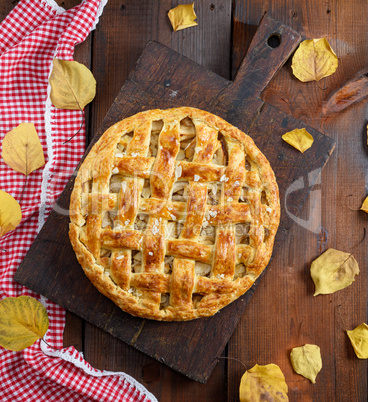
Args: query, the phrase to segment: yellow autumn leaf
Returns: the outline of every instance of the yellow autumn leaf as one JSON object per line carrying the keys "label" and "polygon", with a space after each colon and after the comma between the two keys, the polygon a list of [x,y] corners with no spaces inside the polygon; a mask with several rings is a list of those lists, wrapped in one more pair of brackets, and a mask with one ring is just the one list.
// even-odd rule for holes
{"label": "yellow autumn leaf", "polygon": [[338,66],[338,58],[325,38],[321,38],[319,39],[305,40],[300,44],[293,57],[292,62],[292,68],[294,76],[303,82],[317,81],[334,73]]}
{"label": "yellow autumn leaf", "polygon": [[191,4],[179,5],[168,12],[168,16],[174,31],[176,31],[191,27],[198,25],[195,21],[197,17],[194,10],[194,3]]}
{"label": "yellow autumn leaf", "polygon": [[83,110],[86,105],[94,99],[96,92],[96,81],[91,71],[82,64],[75,61],[68,61],[57,59],[53,59],[53,69],[49,79],[51,90],[50,96],[52,104],[58,109],[77,110]]}
{"label": "yellow autumn leaf", "polygon": [[295,129],[289,132],[285,133],[282,137],[283,140],[298,150],[303,153],[312,146],[314,140],[311,134],[309,134],[307,130],[304,128],[300,129]]}
{"label": "yellow autumn leaf", "polygon": [[246,371],[242,377],[241,380],[239,392],[239,396],[240,402],[276,401],[274,402],[280,401],[284,402],[289,400],[287,395],[288,391],[288,387],[285,381],[285,378],[279,366],[273,364],[269,364],[264,366],[256,364],[254,367]]}
{"label": "yellow autumn leaf", "polygon": [[13,230],[17,227],[21,220],[22,216],[21,209],[18,203],[11,195],[4,191],[0,190],[0,237],[8,232]]}
{"label": "yellow autumn leaf", "polygon": [[353,330],[348,330],[346,331],[353,347],[358,358],[363,359],[367,359],[368,357],[368,326],[366,323],[362,323],[357,327]]}
{"label": "yellow autumn leaf", "polygon": [[359,269],[358,264],[352,254],[330,248],[320,255],[317,259],[312,262],[310,272],[311,272],[311,276],[315,284],[315,291],[314,296],[321,294],[330,294],[349,286],[355,281],[355,276],[359,274]]}
{"label": "yellow autumn leaf", "polygon": [[22,296],[18,297],[9,297],[0,301],[0,346],[13,351],[19,351],[24,349],[31,345],[36,341],[44,336],[49,326],[49,322],[46,308],[40,302],[33,298],[28,296]]}
{"label": "yellow autumn leaf", "polygon": [[317,345],[307,344],[300,347],[296,347],[292,349],[290,356],[291,363],[293,368],[295,372],[309,379],[313,383],[315,383],[316,375],[321,371],[322,367],[322,360],[321,356],[320,349]]}
{"label": "yellow autumn leaf", "polygon": [[367,213],[368,213],[368,197],[366,197],[360,209]]}
{"label": "yellow autumn leaf", "polygon": [[22,123],[4,136],[2,144],[2,156],[6,164],[16,171],[23,173],[26,177],[32,172],[45,164],[44,156],[41,144],[37,132],[33,123]]}

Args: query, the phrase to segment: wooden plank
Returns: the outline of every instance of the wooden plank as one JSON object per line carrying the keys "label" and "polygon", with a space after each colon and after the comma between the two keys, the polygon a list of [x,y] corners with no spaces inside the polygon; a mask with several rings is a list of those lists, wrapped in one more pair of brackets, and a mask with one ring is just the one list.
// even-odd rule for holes
{"label": "wooden plank", "polygon": [[[39,284],[37,291],[55,300],[71,311],[77,312],[78,306],[78,294],[81,288],[87,291],[83,298],[83,304],[89,307],[79,315],[86,319],[93,317],[93,322],[104,323],[102,328],[129,343],[135,338],[135,334],[141,331],[141,320],[130,316],[117,309],[115,305],[100,294],[90,284],[78,266],[78,274],[72,279],[70,268],[62,275],[60,270],[56,269],[55,278],[64,283],[60,289],[57,283],[47,283]],[[38,248],[37,255],[30,253],[23,264],[31,266],[35,264],[36,259],[40,258],[48,270],[77,265],[67,235],[68,217],[62,213],[68,209],[68,197],[73,184],[70,183],[58,201],[57,207],[48,219],[48,223],[40,233],[33,249]],[[115,121],[121,118],[121,107],[125,105],[127,115],[136,112],[132,107],[137,104],[136,100],[143,92],[136,88],[129,88],[136,80],[130,80],[121,91],[121,96],[113,106],[111,112],[102,125],[100,134]],[[171,366],[180,371],[195,370],[195,378],[200,381],[205,381],[216,363],[210,353],[205,360],[197,356],[196,367],[193,359],[186,359],[184,367],[182,359],[177,361],[181,364]],[[187,338],[187,333],[201,331],[203,335],[201,347],[206,348],[206,336],[214,336],[205,330],[205,321],[190,322],[185,326],[181,323],[166,326],[166,330],[170,330],[172,338],[175,339],[179,327],[183,337]],[[217,334],[222,340],[218,342],[212,342],[215,356],[221,353],[235,324],[235,314],[231,325],[225,325],[226,330]],[[167,363],[171,359],[178,359],[173,353],[175,347],[180,349],[181,345],[179,337],[176,343],[172,343],[169,349],[167,344],[160,344],[161,356]],[[206,90],[209,77],[215,82],[217,77],[198,67],[188,60],[186,62],[195,67],[197,77],[203,74],[202,87],[198,92],[203,94]],[[143,69],[152,65],[151,61],[152,55],[160,55],[159,45],[152,43],[148,58],[149,62],[145,63]],[[34,287],[35,282],[43,277],[38,270],[38,280],[31,272],[26,279],[29,287]],[[62,251],[55,253],[50,253],[50,244],[58,244],[62,246]],[[174,60],[174,54],[168,49],[164,49],[165,56],[160,59]],[[143,334],[151,325],[151,332],[156,332],[156,339],[160,333],[152,327],[158,324],[150,321],[145,327]],[[182,57],[177,55],[176,64],[185,72],[184,61]],[[144,98],[152,102],[156,102],[157,93],[151,94],[147,92]],[[53,228],[57,225],[61,227],[60,231],[51,235],[48,228]],[[139,340],[133,345],[139,349],[148,347]],[[164,69],[160,68],[157,72],[162,75],[161,82],[166,81],[167,75],[163,74]],[[181,88],[184,97],[189,96],[190,88]],[[196,344],[187,350],[193,354]],[[148,345],[152,343],[153,339],[150,335]],[[230,307],[234,309],[240,308],[235,305]],[[219,86],[218,91],[222,91],[223,86]],[[22,274],[18,271],[17,278]],[[103,306],[99,305],[102,300]],[[89,306],[94,306],[93,310]],[[153,89],[157,88],[154,84]]]}
{"label": "wooden plank", "polygon": [[[229,78],[230,65],[231,17],[231,1],[223,0],[196,2],[195,7],[198,17],[199,26],[183,31],[173,32],[167,17],[167,12],[179,2],[166,1],[148,1],[140,2],[108,3],[94,35],[93,64],[98,86],[97,97],[93,107],[90,135],[94,135],[113,100],[128,76],[129,72],[133,70],[136,62],[148,40],[157,40],[225,78]],[[86,357],[93,365],[111,370],[123,371],[140,380],[142,374],[147,370],[157,372],[155,376],[156,380],[148,382],[142,377],[143,384],[161,400],[185,400],[185,394],[188,401],[192,397],[198,400],[215,400],[218,395],[224,395],[225,383],[224,362],[216,366],[206,387],[196,382],[192,382],[163,364],[148,358],[137,358],[145,355],[86,322],[84,352]],[[127,357],[110,360],[115,355]],[[107,69],[104,60],[109,60]]]}
{"label": "wooden plank", "polygon": [[207,0],[195,3],[198,25],[209,29],[201,29],[194,27],[173,33],[167,14],[170,9],[180,3],[179,1],[160,0],[149,0],[141,2],[109,2],[106,7],[94,34],[93,57],[93,71],[97,81],[97,95],[92,107],[91,138],[95,135],[107,112],[128,76],[133,69],[146,44],[150,40],[155,40],[165,45],[225,78],[229,79],[231,49],[229,45],[231,37],[231,3],[225,0],[211,1]]}
{"label": "wooden plank", "polygon": [[78,316],[66,310],[66,324],[64,329],[63,340],[63,346],[66,347],[73,345],[78,351],[83,351],[84,342],[83,339],[84,325],[84,321]]}
{"label": "wooden plank", "polygon": [[0,22],[5,18],[14,7],[15,6],[14,2],[4,1],[3,0],[0,4]]}
{"label": "wooden plank", "polygon": [[[60,262],[62,257],[63,266],[76,266],[67,236],[66,217],[53,213],[17,273],[17,279],[41,293],[46,293],[63,305],[140,350],[167,364],[171,367],[200,382],[206,381],[215,364],[214,358],[222,352],[237,322],[254,290],[248,292],[238,301],[233,303],[211,318],[182,323],[161,323],[149,320],[145,321],[125,314],[99,293],[87,280],[79,269],[78,273],[69,269],[65,275],[60,275]],[[135,72],[123,87],[119,95],[102,125],[98,137],[109,126],[123,117],[135,113],[143,108],[171,107],[182,103],[204,108],[203,104],[216,106],[220,93],[222,99],[226,99],[223,94],[228,91],[232,100],[239,105],[239,116],[246,115],[246,103],[242,101],[236,82],[233,87],[225,80],[166,48],[156,43],[151,43],[140,58]],[[246,124],[256,142],[263,142],[265,152],[276,170],[284,165],[285,161],[290,161],[291,169],[281,169],[280,182],[280,189],[285,188],[303,172],[307,173],[323,166],[332,150],[333,141],[311,129],[317,143],[310,152],[311,160],[309,161],[282,142],[279,129],[297,126],[296,121],[273,108],[264,107],[256,122],[249,127],[250,115]],[[58,282],[50,284],[43,275],[37,278],[23,267],[32,267],[35,258],[41,258],[47,270],[57,268]],[[273,68],[275,72],[282,63],[285,47],[292,51],[292,43],[298,44],[296,32],[288,45],[288,36],[284,36],[279,50],[280,58],[276,59]],[[69,183],[58,203],[58,209],[67,209],[69,193],[73,183]],[[287,219],[282,221],[276,243],[279,244],[288,229]],[[270,26],[274,29],[275,22],[266,18],[259,29],[267,33]],[[62,247],[56,252],[51,252],[50,246],[45,253],[45,243],[53,244],[55,248]],[[197,79],[190,87],[186,81],[189,75],[194,75]],[[264,53],[259,46],[254,46],[254,51],[264,59]],[[54,228],[58,219],[60,224],[60,232],[56,236]],[[269,138],[263,135],[272,129],[276,136]],[[306,188],[300,200],[302,204],[309,190]],[[230,111],[233,103],[224,101],[220,104],[228,104]],[[263,85],[253,87],[258,91],[262,90]],[[77,295],[80,288],[84,289],[83,295]],[[174,89],[178,96],[169,96]],[[257,99],[252,91],[251,101]],[[57,239],[52,240],[50,230]],[[250,55],[250,60],[258,60]],[[221,332],[217,331],[219,327],[223,328]],[[245,96],[251,95],[245,91]]]}
{"label": "wooden plank", "polygon": [[[364,197],[367,166],[365,143],[366,101],[332,119],[322,120],[316,111],[333,90],[367,64],[365,11],[367,6],[363,0],[341,1],[325,1],[278,0],[274,1],[234,0],[233,4],[234,16],[232,73],[234,77],[264,12],[297,30],[306,38],[327,36],[340,58],[340,67],[334,75],[319,83],[301,84],[290,75],[290,63],[286,64],[268,86],[264,97],[270,103],[327,133],[338,141],[338,147],[324,171],[319,187],[321,196],[321,232],[314,233],[297,224],[292,228],[285,243],[269,267],[267,274],[258,288],[229,344],[229,356],[241,359],[249,368],[253,363],[280,363],[288,382],[290,399],[295,401],[314,400],[322,401],[367,400],[367,363],[356,358],[345,336],[337,308],[339,303],[342,319],[349,329],[366,320],[367,280],[364,267],[368,264],[365,240],[354,254],[360,264],[362,272],[353,287],[331,296],[312,297],[313,285],[309,276],[309,262],[327,247],[333,246],[348,251],[360,240],[359,236],[366,224],[366,217],[360,212],[351,211],[345,204],[345,194],[354,194],[347,204],[356,209]],[[105,369],[126,369],[151,390],[161,401],[206,400],[226,400],[221,388],[229,378],[228,401],[237,400],[239,382],[245,368],[237,362],[227,364],[228,377],[223,370],[217,377],[217,366],[205,386],[191,381],[104,333],[100,337],[90,332],[89,360],[93,365],[102,362]],[[128,64],[133,67],[135,62],[134,53],[138,57],[147,39],[157,39],[194,59],[190,52],[197,53],[193,43],[185,42],[185,37],[189,30],[171,35],[169,27],[163,33],[163,26],[167,27],[165,13],[174,2],[140,1],[127,11],[123,23],[109,34],[108,28],[110,16],[105,20],[106,38],[98,37],[103,46],[110,46],[110,52],[106,57],[110,70],[104,74],[105,86],[116,85],[107,98],[102,95],[98,108],[104,108],[95,122],[94,134],[128,73],[128,69],[122,70]],[[304,329],[304,342],[320,342],[324,366],[315,386],[293,372],[288,359],[290,348],[301,341],[300,326],[302,320]],[[213,31],[204,44],[216,49],[216,41],[221,40],[222,31],[201,24],[196,28]],[[312,224],[320,224],[308,202],[299,216]],[[115,56],[111,50],[113,41],[123,42],[114,48],[125,53],[123,64],[112,66]],[[0,0],[0,21],[17,2]],[[145,13],[152,15],[146,28],[138,22],[144,20],[137,14],[147,3],[151,6]],[[124,40],[131,29],[139,30],[136,42]],[[148,362],[149,383],[144,381],[143,369],[146,364],[145,358]],[[64,332],[67,339],[74,326],[72,320]],[[116,71],[115,82],[107,82],[111,70]],[[206,66],[228,79],[213,66]],[[156,25],[158,19],[166,25]],[[230,52],[230,42],[224,45]],[[105,10],[112,6],[111,0]],[[98,35],[99,26],[93,35]],[[273,290],[275,286],[278,290],[276,295]],[[225,56],[223,62],[229,65]]]}
{"label": "wooden plank", "polygon": [[[235,357],[251,368],[255,363],[262,364],[275,363],[281,367],[289,387],[289,399],[295,401],[328,401],[367,400],[367,364],[356,358],[344,331],[345,327],[353,328],[367,319],[367,278],[364,268],[367,264],[367,252],[366,239],[356,248],[363,235],[367,217],[363,213],[350,210],[345,203],[345,196],[353,194],[348,200],[348,205],[358,209],[366,193],[367,152],[365,142],[366,102],[362,102],[355,107],[329,119],[322,119],[320,114],[322,103],[333,91],[367,64],[367,29],[363,19],[359,16],[366,11],[366,1],[355,1],[348,5],[344,1],[330,2],[279,1],[275,2],[248,0],[237,1],[234,16],[234,28],[243,26],[247,32],[252,30],[252,24],[260,18],[264,12],[298,30],[306,38],[327,37],[339,57],[340,64],[337,72],[319,83],[301,83],[292,77],[289,62],[285,65],[267,87],[263,98],[284,111],[324,132],[336,140],[338,145],[322,174],[320,182],[302,211],[301,217],[305,222],[293,225],[286,242],[268,268],[268,272],[251,301],[228,345],[229,357]],[[350,252],[355,249],[354,255],[359,263],[362,272],[352,286],[335,294],[313,297],[314,287],[309,271],[311,261],[329,247],[335,248]],[[315,385],[295,373],[290,365],[289,354],[292,348],[303,343],[314,343],[321,347],[323,367]],[[245,370],[242,366],[229,360],[228,365],[228,401],[237,400],[240,379]],[[234,33],[234,65],[241,57],[240,52],[249,47],[248,38]]]}
{"label": "wooden plank", "polygon": [[[227,0],[202,0],[195,3],[195,11],[197,15],[197,20],[198,26],[193,28],[179,31],[173,33],[171,27],[169,27],[171,40],[169,44],[163,40],[158,39],[161,43],[168,46],[173,50],[194,61],[202,66],[226,79],[230,79],[231,48],[228,43],[231,43],[231,2]],[[171,2],[165,2],[168,6],[166,10],[180,4],[184,3],[182,1],[176,0]]]}
{"label": "wooden plank", "polygon": [[200,400],[209,401],[224,400],[226,397],[226,384],[225,369],[226,361],[221,359],[216,366],[206,384],[202,384],[191,380],[183,375],[172,370],[164,364],[129,346],[125,343],[115,338],[98,328],[89,324],[89,326],[94,328],[93,337],[89,335],[88,344],[89,355],[88,362],[93,361],[96,368],[115,371],[123,371],[132,376],[140,382],[161,401],[184,402],[198,401]]}

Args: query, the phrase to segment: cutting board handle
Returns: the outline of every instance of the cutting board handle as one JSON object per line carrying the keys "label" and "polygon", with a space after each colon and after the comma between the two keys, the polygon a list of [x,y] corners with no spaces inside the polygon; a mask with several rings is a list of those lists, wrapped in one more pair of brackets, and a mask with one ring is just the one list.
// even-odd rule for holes
{"label": "cutting board handle", "polygon": [[301,35],[289,27],[265,15],[261,21],[257,30],[253,38],[247,53],[241,64],[233,84],[233,90],[242,94],[239,98],[249,100],[258,98],[263,90],[293,52],[301,40]]}

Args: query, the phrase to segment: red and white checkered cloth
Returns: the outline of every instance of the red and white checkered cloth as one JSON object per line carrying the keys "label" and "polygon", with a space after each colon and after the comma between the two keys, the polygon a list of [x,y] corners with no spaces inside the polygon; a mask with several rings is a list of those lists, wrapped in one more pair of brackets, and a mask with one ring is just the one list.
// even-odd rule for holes
{"label": "red and white checkered cloth", "polygon": [[[21,223],[16,229],[0,238],[0,298],[29,295],[39,299],[47,308],[50,324],[46,337],[48,343],[58,350],[53,350],[40,341],[21,352],[11,352],[0,347],[0,401],[44,402],[57,401],[79,402],[96,401],[156,401],[155,397],[133,378],[123,373],[115,373],[97,370],[91,367],[73,347],[62,349],[62,340],[65,321],[65,312],[62,308],[16,283],[13,279],[14,274],[51,209],[84,152],[85,132],[84,126],[70,143],[62,144],[80,129],[81,111],[58,110],[50,104],[48,79],[53,58],[72,60],[75,45],[83,41],[95,26],[107,0],[85,0],[79,5],[67,11],[58,6],[53,0],[21,0],[0,25],[0,142],[6,134],[23,122],[34,122],[44,151],[46,165],[30,174],[27,180],[27,185],[20,203],[23,217]],[[19,201],[21,197],[25,176],[12,170],[0,158],[0,189],[6,191]]]}

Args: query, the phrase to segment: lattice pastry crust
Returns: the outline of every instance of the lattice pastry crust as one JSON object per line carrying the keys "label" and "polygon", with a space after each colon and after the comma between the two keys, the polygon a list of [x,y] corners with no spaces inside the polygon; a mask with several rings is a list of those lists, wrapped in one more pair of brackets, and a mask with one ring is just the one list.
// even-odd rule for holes
{"label": "lattice pastry crust", "polygon": [[79,170],[71,197],[70,239],[79,261],[87,276],[99,291],[115,302],[121,309],[133,315],[157,320],[178,321],[210,316],[246,292],[269,263],[280,215],[278,187],[269,162],[247,135],[217,116],[198,109],[183,107],[174,109],[145,111],[120,121],[108,129],[90,151]]}

